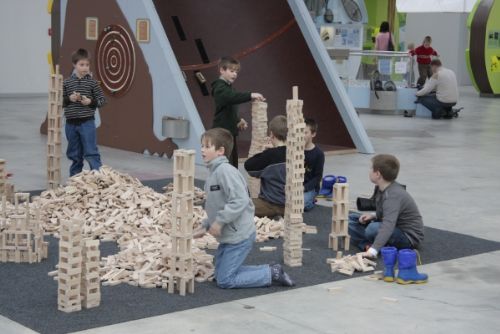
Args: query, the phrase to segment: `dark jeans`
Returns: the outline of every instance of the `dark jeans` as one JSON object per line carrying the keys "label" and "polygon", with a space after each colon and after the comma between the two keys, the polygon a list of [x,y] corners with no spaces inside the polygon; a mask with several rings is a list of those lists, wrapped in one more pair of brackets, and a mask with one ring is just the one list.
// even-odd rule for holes
{"label": "dark jeans", "polygon": [[432,75],[432,70],[430,64],[418,64],[418,68],[419,76],[417,83],[418,86],[423,86],[425,83],[426,79],[431,77]]}
{"label": "dark jeans", "polygon": [[81,172],[84,164],[84,158],[88,162],[91,169],[93,170],[98,169],[102,166],[96,140],[96,129],[94,120],[89,120],[79,124],[69,124],[67,121],[65,127],[66,136],[68,143],[66,155],[72,162],[70,169],[70,177]]}
{"label": "dark jeans", "polygon": [[234,167],[238,169],[239,164],[238,159],[238,153],[237,140],[237,136],[233,136],[233,149],[231,153],[229,161]]}
{"label": "dark jeans", "polygon": [[[368,224],[363,224],[359,223],[359,214],[351,214],[349,217],[349,222],[348,231],[351,238],[351,243],[359,247],[364,252],[367,245],[372,245],[378,233],[378,231],[382,223],[380,222],[372,222]],[[413,248],[408,238],[400,229],[396,227],[393,232],[387,243],[388,246],[393,246],[399,249]]]}
{"label": "dark jeans", "polygon": [[457,103],[446,103],[440,102],[437,98],[435,92],[424,96],[418,97],[417,102],[423,105],[432,112],[432,119],[438,119],[445,115],[447,110],[451,110],[451,108]]}

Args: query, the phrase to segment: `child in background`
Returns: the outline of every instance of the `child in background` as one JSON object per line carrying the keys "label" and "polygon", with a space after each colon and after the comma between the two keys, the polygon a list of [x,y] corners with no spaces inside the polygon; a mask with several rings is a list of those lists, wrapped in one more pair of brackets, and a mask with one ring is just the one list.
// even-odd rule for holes
{"label": "child in background", "polygon": [[324,153],[315,145],[313,141],[316,135],[318,127],[317,123],[312,119],[308,118],[304,120],[306,125],[304,136],[305,134],[305,163],[304,186],[304,210],[308,211],[314,208],[315,204],[315,198],[320,189],[320,184],[322,177],[325,159]]}
{"label": "child in background", "polygon": [[423,41],[423,44],[415,49],[410,51],[410,55],[414,56],[416,55],[418,64],[419,78],[417,82],[417,87],[422,87],[425,83],[426,79],[432,76],[432,72],[430,64],[433,56],[437,57],[438,55],[436,51],[431,47],[432,39],[430,36],[426,36]]}
{"label": "child in background", "polygon": [[240,92],[236,92],[232,86],[238,75],[241,68],[239,61],[231,57],[222,57],[218,65],[220,77],[212,83],[212,93],[215,103],[215,112],[213,124],[213,128],[224,128],[231,132],[234,139],[232,151],[229,158],[230,162],[234,167],[238,168],[238,159],[237,138],[239,131],[247,128],[248,124],[244,119],[239,117],[237,105],[254,100],[261,101],[265,101],[265,99],[260,93]]}
{"label": "child in background", "polygon": [[253,200],[255,207],[255,215],[259,217],[266,217],[273,218],[279,216],[284,216],[284,212],[286,199],[285,195],[286,177],[286,138],[288,129],[287,126],[287,117],[280,115],[273,118],[269,124],[269,134],[272,147],[267,149],[262,152],[251,157],[245,162],[244,167],[250,176],[260,178],[261,182],[260,195]]}
{"label": "child in background", "polygon": [[284,286],[291,286],[295,284],[279,264],[267,265],[242,266],[251,249],[256,237],[256,230],[254,222],[254,206],[248,192],[246,181],[238,170],[229,164],[228,157],[232,151],[233,137],[229,131],[221,128],[215,128],[203,133],[201,151],[203,159],[209,169],[209,175],[205,184],[205,192],[207,196],[205,206],[207,217],[202,223],[201,227],[195,231],[193,237],[197,238],[203,236],[207,231],[219,240],[219,245],[215,258],[215,276],[218,287],[226,289],[231,288],[241,288],[266,287],[275,282]]}
{"label": "child in background", "polygon": [[72,75],[63,82],[63,101],[64,113],[66,120],[65,131],[68,142],[66,155],[72,162],[70,169],[70,176],[80,173],[83,167],[84,159],[88,162],[89,166],[93,170],[99,169],[102,165],[97,145],[96,130],[94,118],[95,110],[103,106],[106,101],[103,93],[97,81],[93,79],[90,73],[90,57],[88,51],[84,49],[79,49],[72,54],[72,61],[74,69]]}

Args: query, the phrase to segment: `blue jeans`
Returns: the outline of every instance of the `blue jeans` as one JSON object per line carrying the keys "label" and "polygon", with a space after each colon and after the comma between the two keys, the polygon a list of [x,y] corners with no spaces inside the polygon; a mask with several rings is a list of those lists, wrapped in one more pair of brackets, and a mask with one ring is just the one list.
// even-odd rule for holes
{"label": "blue jeans", "polygon": [[[351,243],[358,246],[364,252],[367,245],[372,245],[378,233],[380,227],[382,223],[380,222],[372,222],[368,224],[363,224],[359,223],[359,214],[349,214],[349,222],[348,231],[351,238]],[[393,232],[387,243],[387,245],[395,247],[399,249],[409,248],[413,248],[408,238],[400,229],[396,227]]]}
{"label": "blue jeans", "polygon": [[423,105],[428,109],[430,110],[432,114],[432,118],[439,118],[444,115],[444,113],[445,109],[453,107],[457,103],[446,103],[440,102],[437,98],[435,92],[424,96],[418,97],[417,101]]}
{"label": "blue jeans", "polygon": [[216,263],[215,268],[215,276],[218,287],[225,289],[240,288],[267,287],[271,285],[271,270],[269,265],[244,266],[242,265],[252,247],[256,236],[254,232],[249,238],[236,244],[219,244],[215,258]]}
{"label": "blue jeans", "polygon": [[72,162],[70,169],[70,177],[81,172],[84,164],[84,158],[89,164],[91,170],[99,169],[102,165],[99,152],[97,146],[96,129],[94,120],[89,120],[80,124],[69,124],[67,121],[65,127],[66,136],[68,143],[66,155]]}
{"label": "blue jeans", "polygon": [[317,194],[315,190],[310,190],[312,191],[304,192],[304,211],[309,211],[314,208],[315,204],[315,198]]}

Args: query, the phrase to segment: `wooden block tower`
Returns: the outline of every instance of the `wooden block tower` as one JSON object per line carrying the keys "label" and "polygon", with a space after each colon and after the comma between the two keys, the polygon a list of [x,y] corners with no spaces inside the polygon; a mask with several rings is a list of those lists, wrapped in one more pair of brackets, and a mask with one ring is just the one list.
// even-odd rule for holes
{"label": "wooden block tower", "polygon": [[168,293],[173,293],[177,289],[183,297],[187,293],[194,293],[194,280],[192,244],[194,217],[193,205],[194,193],[195,150],[174,150],[174,169],[173,173],[174,181],[174,188],[172,193],[171,210],[171,231],[170,235],[172,244],[169,261],[169,270]]}
{"label": "wooden block tower", "polygon": [[[255,101],[252,104],[251,112],[252,116],[252,134],[251,143],[248,155],[248,158],[263,151],[267,141],[268,136],[267,132],[268,132],[267,103]],[[249,176],[248,181],[249,190],[251,198],[257,198],[260,192],[260,179]]]}
{"label": "wooden block tower", "polygon": [[49,93],[47,146],[47,189],[54,189],[58,187],[61,181],[61,135],[62,121],[63,81],[63,77],[59,71],[59,67],[57,64],[55,73],[50,75],[49,84]]}
{"label": "wooden block tower", "polygon": [[350,241],[350,237],[348,232],[349,199],[349,185],[346,183],[336,183],[333,188],[333,198],[332,221],[331,232],[329,236],[329,247],[336,251],[339,249],[339,239],[343,241],[344,249],[349,251]]}
{"label": "wooden block tower", "polygon": [[68,313],[81,310],[81,306],[82,260],[82,229],[83,221],[75,219],[62,221],[60,225],[59,257],[58,278],[58,310]]}
{"label": "wooden block tower", "polygon": [[2,218],[0,218],[0,262],[14,262],[18,263],[25,262],[31,263],[38,262],[47,257],[47,253],[48,243],[43,241],[43,232],[40,220],[40,210],[36,207],[35,215],[35,219],[31,219],[29,203],[30,197],[29,193],[16,193],[14,198],[15,200],[14,213],[8,213],[6,207],[6,197],[2,195]]}
{"label": "wooden block tower", "polygon": [[101,298],[100,283],[100,267],[99,263],[100,259],[100,254],[99,247],[100,241],[98,240],[85,239],[83,242],[82,255],[83,260],[82,265],[81,288],[81,303],[84,308],[91,308],[99,306]]}
{"label": "wooden block tower", "polygon": [[304,148],[305,142],[304,135],[305,125],[302,111],[303,101],[298,99],[298,87],[293,86],[293,100],[287,100],[287,124],[288,130],[287,137],[286,160],[286,194],[284,242],[283,246],[284,252],[284,261],[286,265],[294,267],[302,265],[302,231],[304,200],[303,189],[304,171]]}

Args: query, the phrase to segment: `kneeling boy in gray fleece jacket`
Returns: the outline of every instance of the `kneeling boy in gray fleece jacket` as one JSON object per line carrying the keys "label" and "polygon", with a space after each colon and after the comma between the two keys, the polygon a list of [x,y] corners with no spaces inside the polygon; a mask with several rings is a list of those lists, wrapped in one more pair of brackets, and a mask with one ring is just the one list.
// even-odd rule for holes
{"label": "kneeling boy in gray fleece jacket", "polygon": [[237,169],[230,164],[227,157],[232,151],[233,139],[230,131],[220,128],[215,128],[204,133],[201,140],[202,144],[201,152],[204,161],[207,165],[210,173],[205,184],[206,201],[205,206],[207,217],[200,228],[193,233],[195,238],[203,236],[207,231],[220,242],[215,258],[216,263],[215,270],[215,277],[219,288],[245,288],[270,286],[274,281],[288,287],[295,284],[279,264],[269,265],[243,266],[244,261],[250,251],[255,240],[256,232],[254,221],[254,206],[248,192],[246,181]]}

